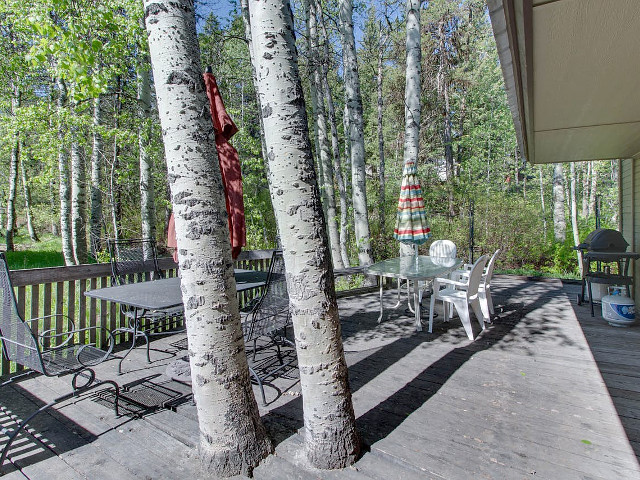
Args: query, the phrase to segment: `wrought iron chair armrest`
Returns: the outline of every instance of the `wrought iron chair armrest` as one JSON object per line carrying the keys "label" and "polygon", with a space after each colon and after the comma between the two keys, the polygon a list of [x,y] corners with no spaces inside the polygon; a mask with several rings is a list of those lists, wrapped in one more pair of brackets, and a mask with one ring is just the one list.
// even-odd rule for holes
{"label": "wrought iron chair armrest", "polygon": [[[108,343],[108,348],[106,352],[105,358],[108,357],[111,353],[115,344],[115,338],[112,332],[103,326],[92,326],[55,334],[51,334],[52,330],[47,330],[38,336],[42,338],[46,335],[49,339],[66,336],[68,337],[60,344],[53,347],[48,347],[46,351],[54,351],[68,346],[76,333],[94,330],[102,330],[106,333],[109,340]],[[81,350],[89,346],[93,346],[96,344],[85,344],[80,347]]]}
{"label": "wrought iron chair armrest", "polygon": [[[67,315],[63,314],[52,314],[48,315],[37,317],[32,318],[28,320],[25,320],[25,323],[30,324],[35,321],[38,321],[43,320],[49,318],[63,318],[67,320],[73,329],[75,329],[75,325],[73,320]],[[48,330],[46,331],[50,331],[52,330]]]}
{"label": "wrought iron chair armrest", "polygon": [[59,333],[55,335],[51,335],[51,337],[58,337],[64,335],[70,335],[67,339],[59,345],[47,349],[48,352],[55,351],[67,346],[67,344],[72,339],[74,334],[94,330],[104,330],[109,340],[107,349],[100,349],[105,353],[101,357],[92,362],[86,363],[82,361],[82,351],[89,347],[95,347],[95,343],[87,343],[80,346],[76,354],[76,358],[80,364],[86,367],[92,367],[105,361],[110,356],[116,342],[112,332],[105,327],[96,325],[97,326],[81,328],[69,332]]}
{"label": "wrought iron chair armrest", "polygon": [[[32,323],[41,321],[46,319],[53,318],[63,318],[68,322],[67,331],[71,330],[71,331],[75,330],[75,325],[72,319],[68,315],[62,314],[52,314],[33,318],[24,321],[29,324],[30,328]],[[49,339],[49,343],[52,338],[61,336],[67,334],[62,332],[51,336],[51,332],[55,332],[57,329],[48,329],[38,334],[38,341],[42,349],[49,348],[45,344],[45,340]],[[61,346],[67,344],[70,339],[66,339]]]}

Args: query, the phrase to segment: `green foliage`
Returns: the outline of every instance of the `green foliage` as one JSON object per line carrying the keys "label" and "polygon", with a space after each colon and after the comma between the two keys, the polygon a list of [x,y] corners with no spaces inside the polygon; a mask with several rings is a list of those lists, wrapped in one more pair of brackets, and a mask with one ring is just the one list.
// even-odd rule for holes
{"label": "green foliage", "polygon": [[[152,98],[151,118],[139,118],[137,95],[137,74],[149,70],[145,33],[141,23],[143,3],[136,0],[43,0],[35,2],[6,1],[0,4],[0,74],[0,175],[8,177],[8,160],[16,133],[22,141],[21,160],[26,169],[33,202],[33,220],[40,235],[59,222],[59,184],[58,153],[68,151],[72,139],[81,144],[88,167],[95,133],[102,137],[101,165],[104,237],[115,235],[111,214],[115,211],[120,235],[127,237],[140,236],[139,131],[148,131],[148,151],[153,161],[158,239],[162,244],[170,206],[161,130]],[[552,233],[551,166],[533,166],[523,163],[517,145],[494,40],[483,0],[435,0],[422,4],[422,121],[418,169],[434,239],[450,238],[457,244],[460,255],[469,256],[470,205],[474,206],[474,256],[503,248],[498,270],[569,276],[577,276],[577,262],[571,233],[563,244],[554,242]],[[358,28],[362,31],[358,57],[364,113],[368,203],[373,253],[376,260],[397,256],[398,244],[392,236],[403,163],[405,35],[401,4],[356,2]],[[275,247],[276,228],[261,149],[258,107],[242,20],[236,11],[227,23],[212,15],[203,20],[199,34],[202,65],[212,67],[227,109],[240,129],[231,142],[238,151],[243,173],[248,249]],[[595,227],[591,183],[593,176],[601,203],[602,227],[618,228],[617,162],[577,163],[580,239]],[[322,2],[328,33],[328,81],[333,95],[343,172],[351,171],[345,159],[344,92],[340,35],[336,26],[337,1]],[[383,47],[383,126],[386,183],[384,232],[378,222],[379,170],[376,75],[381,35],[386,41]],[[304,88],[309,89],[305,37],[299,34],[300,69]],[[43,249],[28,242],[28,249],[15,253],[15,266],[31,265],[30,253]],[[71,102],[59,108],[57,78],[65,79]],[[104,109],[102,125],[93,125],[92,100],[99,96]],[[17,202],[20,234],[25,225],[24,197],[20,187]],[[353,265],[357,260],[357,248],[350,230],[348,249]],[[63,264],[54,254],[37,265]],[[0,202],[6,206],[7,186],[0,184]],[[340,281],[340,286],[356,286],[358,278]],[[451,147],[452,165],[446,165],[445,148]],[[296,27],[305,33],[297,10]],[[452,137],[448,142],[444,134],[448,125]]]}
{"label": "green foliage", "polygon": [[20,235],[16,237],[16,244],[20,245],[21,249],[19,250],[5,253],[8,265],[11,270],[34,268],[42,268],[60,266],[64,265],[64,261],[61,250],[60,238],[46,235],[37,243],[31,242],[28,236],[26,237]]}

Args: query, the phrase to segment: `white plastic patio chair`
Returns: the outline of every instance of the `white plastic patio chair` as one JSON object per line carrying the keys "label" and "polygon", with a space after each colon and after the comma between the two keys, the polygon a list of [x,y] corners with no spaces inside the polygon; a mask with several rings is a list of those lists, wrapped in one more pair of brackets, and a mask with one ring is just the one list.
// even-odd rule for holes
{"label": "white plastic patio chair", "polygon": [[[453,241],[445,239],[446,240],[436,240],[429,246],[429,257],[457,258],[457,247]],[[421,303],[424,291],[431,288],[431,281],[427,282],[419,282],[419,299]]]}
{"label": "white plastic patio chair", "polygon": [[[484,318],[481,308],[480,301],[479,288],[484,268],[489,258],[483,254],[473,266],[469,274],[469,278],[466,282],[458,281],[447,278],[436,278],[433,282],[433,292],[430,303],[429,328],[429,332],[432,333],[435,302],[436,299],[443,300],[444,320],[448,322],[450,315],[449,308],[449,304],[455,307],[467,335],[470,340],[474,340],[470,317],[469,306],[470,304],[474,313],[483,330],[485,329]],[[445,286],[447,288],[440,289],[441,286]]]}
{"label": "white plastic patio chair", "polygon": [[456,246],[454,242],[450,240],[436,240],[430,245],[429,252],[429,256],[442,257],[452,258],[456,258],[457,254],[457,250]]}
{"label": "white plastic patio chair", "polygon": [[[485,323],[491,323],[491,319],[495,312],[490,289],[494,268],[497,258],[501,252],[501,249],[497,249],[487,263],[480,283],[479,290],[480,303]],[[462,269],[454,271],[452,275],[452,279],[460,281],[466,281],[468,278],[472,264],[465,264]]]}

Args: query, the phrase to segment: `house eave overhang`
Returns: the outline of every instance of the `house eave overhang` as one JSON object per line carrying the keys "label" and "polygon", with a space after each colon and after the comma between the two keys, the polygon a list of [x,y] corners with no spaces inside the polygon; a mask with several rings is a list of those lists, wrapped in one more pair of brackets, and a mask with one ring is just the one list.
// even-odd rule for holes
{"label": "house eave overhang", "polygon": [[528,161],[535,164],[640,157],[640,152],[640,54],[640,3],[636,0],[488,0],[488,6],[519,146]]}

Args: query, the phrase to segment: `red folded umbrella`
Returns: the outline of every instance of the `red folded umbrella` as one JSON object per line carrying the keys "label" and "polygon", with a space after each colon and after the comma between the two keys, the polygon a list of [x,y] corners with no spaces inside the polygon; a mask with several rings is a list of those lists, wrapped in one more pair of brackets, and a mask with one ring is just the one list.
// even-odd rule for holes
{"label": "red folded umbrella", "polygon": [[[235,260],[246,243],[246,230],[244,210],[241,168],[237,151],[228,141],[238,130],[236,125],[226,111],[214,75],[210,73],[204,73],[205,91],[209,99],[211,115],[215,133],[215,139],[219,162],[225,193],[226,207],[228,218],[232,256]],[[175,226],[172,230],[173,218],[172,214],[169,223],[169,231],[167,241],[167,246],[176,247],[175,232]],[[177,262],[177,255],[173,255]]]}
{"label": "red folded umbrella", "polygon": [[243,198],[242,178],[240,165],[237,150],[227,141],[239,130],[226,111],[214,75],[210,73],[205,73],[204,78],[206,91],[209,99],[212,119],[216,136],[215,140],[226,198],[226,207],[228,215],[232,255],[235,260],[239,254],[242,247],[246,245],[246,231]]}

